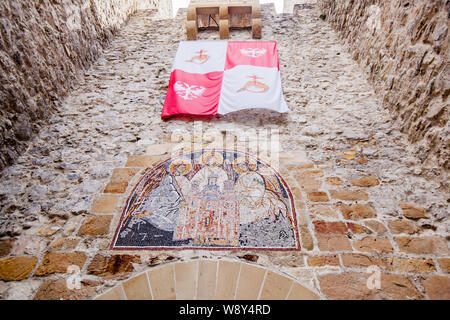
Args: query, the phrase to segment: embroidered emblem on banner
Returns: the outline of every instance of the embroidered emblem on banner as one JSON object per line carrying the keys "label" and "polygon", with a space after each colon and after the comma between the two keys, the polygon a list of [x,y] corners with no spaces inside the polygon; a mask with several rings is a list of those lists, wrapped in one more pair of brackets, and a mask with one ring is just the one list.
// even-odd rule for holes
{"label": "embroidered emblem on banner", "polygon": [[244,49],[240,49],[241,54],[243,54],[243,55],[255,58],[259,57],[265,54],[266,53],[266,49],[254,48],[246,48]]}
{"label": "embroidered emblem on banner", "polygon": [[197,50],[198,55],[193,56],[191,59],[186,61],[187,62],[195,63],[198,64],[202,64],[208,61],[210,57],[210,56],[206,54],[207,51],[202,49],[198,51]]}
{"label": "embroidered emblem on banner", "polygon": [[174,89],[176,94],[182,98],[186,100],[192,100],[201,96],[204,91],[206,90],[204,87],[195,85],[189,85],[181,81],[177,81],[174,85]]}
{"label": "embroidered emblem on banner", "polygon": [[242,88],[237,91],[238,92],[246,91],[256,93],[263,93],[268,91],[269,90],[269,86],[259,81],[256,80],[259,79],[264,79],[255,75],[251,75],[253,76],[247,76],[252,79],[254,79],[247,82],[246,83]]}

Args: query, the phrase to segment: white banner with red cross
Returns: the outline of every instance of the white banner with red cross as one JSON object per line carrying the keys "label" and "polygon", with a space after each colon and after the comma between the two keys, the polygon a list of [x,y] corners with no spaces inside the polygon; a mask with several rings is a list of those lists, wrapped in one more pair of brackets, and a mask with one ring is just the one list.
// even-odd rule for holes
{"label": "white banner with red cross", "polygon": [[168,118],[175,115],[206,115],[225,114],[240,110],[254,108],[263,108],[273,110],[281,113],[289,111],[282,92],[277,47],[275,41],[181,41],[172,68],[169,85],[162,113],[162,118]]}

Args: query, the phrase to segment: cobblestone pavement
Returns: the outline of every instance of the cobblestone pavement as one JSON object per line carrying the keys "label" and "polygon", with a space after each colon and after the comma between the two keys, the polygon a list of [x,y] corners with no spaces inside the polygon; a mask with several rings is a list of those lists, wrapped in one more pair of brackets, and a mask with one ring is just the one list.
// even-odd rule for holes
{"label": "cobblestone pavement", "polygon": [[[82,83],[67,98],[62,107],[17,162],[2,173],[0,193],[1,212],[0,241],[0,299],[60,298],[77,299],[94,297],[120,282],[156,265],[202,257],[224,258],[266,267],[294,279],[323,299],[419,299],[450,298],[450,279],[448,181],[434,179],[433,170],[423,169],[404,136],[391,125],[389,114],[380,105],[364,75],[339,42],[338,37],[327,23],[319,19],[320,11],[313,6],[304,6],[295,14],[276,15],[271,6],[263,6],[263,40],[277,40],[284,93],[291,112],[284,115],[261,111],[251,111],[218,117],[202,122],[203,129],[280,129],[280,172],[295,195],[302,251],[157,251],[111,252],[109,246],[127,195],[143,170],[165,156],[172,132],[177,129],[194,130],[194,118],[161,121],[160,116],[170,75],[171,64],[180,41],[185,39],[182,15],[174,20],[160,20],[154,11],[141,12],[133,16],[104,54],[87,73]],[[82,289],[70,290],[65,285],[74,264],[81,269]],[[366,285],[369,276],[376,274],[369,266],[377,266],[381,272],[380,290]],[[232,30],[230,39],[252,39],[250,30]],[[199,32],[199,39],[218,39],[218,31]]]}

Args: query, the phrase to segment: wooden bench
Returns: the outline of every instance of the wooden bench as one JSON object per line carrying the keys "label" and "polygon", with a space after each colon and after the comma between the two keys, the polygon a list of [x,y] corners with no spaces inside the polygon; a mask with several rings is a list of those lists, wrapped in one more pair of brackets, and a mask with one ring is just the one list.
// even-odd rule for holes
{"label": "wooden bench", "polygon": [[207,28],[211,26],[211,20],[214,25],[219,27],[220,39],[226,39],[229,37],[229,28],[242,28],[251,27],[252,31],[252,37],[256,39],[261,39],[261,10],[259,0],[226,0],[222,1],[214,0],[191,0],[187,11],[186,30],[187,40],[197,40],[197,33],[200,28]]}

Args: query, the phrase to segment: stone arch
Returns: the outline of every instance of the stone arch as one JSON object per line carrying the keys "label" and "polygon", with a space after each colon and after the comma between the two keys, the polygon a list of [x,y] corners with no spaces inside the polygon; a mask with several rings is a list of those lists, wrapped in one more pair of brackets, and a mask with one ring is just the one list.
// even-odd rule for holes
{"label": "stone arch", "polygon": [[318,295],[311,289],[291,277],[276,270],[272,270],[266,267],[235,260],[218,258],[220,259],[194,259],[187,261],[178,261],[151,268],[138,274],[131,278],[123,281],[107,291],[97,296],[96,300],[157,300],[178,299],[187,300],[191,299],[204,300],[212,299],[221,300],[262,300],[266,299],[277,300],[312,300],[319,299]]}

